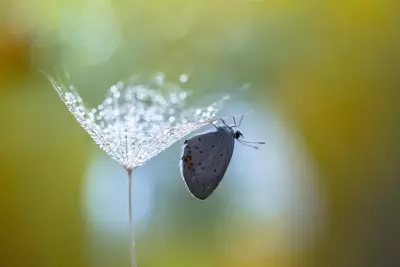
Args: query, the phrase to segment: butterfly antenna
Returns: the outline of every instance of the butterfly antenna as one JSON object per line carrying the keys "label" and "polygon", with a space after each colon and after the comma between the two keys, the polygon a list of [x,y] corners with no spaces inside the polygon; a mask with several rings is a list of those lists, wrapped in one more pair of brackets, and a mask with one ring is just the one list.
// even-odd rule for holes
{"label": "butterfly antenna", "polygon": [[234,124],[234,127],[237,127],[235,116],[232,116]]}
{"label": "butterfly antenna", "polygon": [[259,149],[259,147],[257,146],[251,145],[244,142],[240,140],[238,140],[242,145],[250,147],[254,149]]}
{"label": "butterfly antenna", "polygon": [[240,142],[248,144],[265,144],[265,142],[263,141],[252,141],[240,140]]}

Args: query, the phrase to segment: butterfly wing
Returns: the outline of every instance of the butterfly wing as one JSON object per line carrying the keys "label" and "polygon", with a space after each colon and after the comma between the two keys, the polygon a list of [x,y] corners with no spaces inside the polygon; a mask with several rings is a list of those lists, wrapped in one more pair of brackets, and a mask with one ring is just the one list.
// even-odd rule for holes
{"label": "butterfly wing", "polygon": [[183,151],[181,170],[181,173],[186,184],[189,190],[195,197],[203,200],[210,196],[220,183],[226,171],[232,157],[234,146],[234,140],[232,131],[227,127],[219,127],[216,131],[199,134],[185,141],[185,145]]}

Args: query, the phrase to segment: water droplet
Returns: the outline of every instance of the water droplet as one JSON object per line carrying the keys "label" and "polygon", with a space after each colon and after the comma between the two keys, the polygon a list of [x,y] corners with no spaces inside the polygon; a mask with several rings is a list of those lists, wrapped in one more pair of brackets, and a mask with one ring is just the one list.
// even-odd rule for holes
{"label": "water droplet", "polygon": [[110,90],[112,93],[116,93],[118,90],[117,86],[116,85],[112,85],[114,86],[111,86]]}
{"label": "water droplet", "polygon": [[155,77],[155,82],[160,85],[164,83],[165,78],[165,74],[160,72],[161,73],[157,73]]}
{"label": "water droplet", "polygon": [[187,93],[185,92],[180,92],[179,94],[179,98],[182,100],[186,99],[187,95]]}
{"label": "water droplet", "polygon": [[186,74],[181,74],[179,78],[180,82],[182,83],[186,83],[188,80],[188,75]]}

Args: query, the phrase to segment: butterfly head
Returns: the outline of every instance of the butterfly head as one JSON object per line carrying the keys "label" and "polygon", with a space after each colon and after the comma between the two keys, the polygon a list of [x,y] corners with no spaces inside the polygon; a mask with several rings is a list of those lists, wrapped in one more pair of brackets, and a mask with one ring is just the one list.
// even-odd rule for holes
{"label": "butterfly head", "polygon": [[236,139],[243,138],[243,132],[242,131],[238,129],[238,131],[237,129],[234,133],[234,138]]}
{"label": "butterfly head", "polygon": [[[258,149],[258,146],[252,144],[265,144],[265,142],[261,141],[256,142],[248,141],[243,140],[243,132],[239,129],[238,129],[241,125],[243,119],[243,115],[242,115],[239,121],[239,123],[237,123],[235,117],[233,117],[233,119],[234,125],[229,126],[222,117],[221,119],[222,123],[233,133],[233,137],[237,140],[242,144],[246,146],[251,147],[255,149]],[[233,129],[236,128],[236,130]]]}

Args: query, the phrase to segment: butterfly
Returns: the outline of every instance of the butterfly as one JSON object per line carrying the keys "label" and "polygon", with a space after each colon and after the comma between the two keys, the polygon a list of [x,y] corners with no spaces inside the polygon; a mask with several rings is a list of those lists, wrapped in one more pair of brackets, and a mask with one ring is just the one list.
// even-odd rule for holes
{"label": "butterfly", "polygon": [[210,196],[218,186],[222,180],[230,163],[234,150],[235,140],[242,144],[253,148],[258,149],[254,144],[265,144],[265,142],[251,142],[243,140],[243,133],[239,128],[243,119],[243,114],[238,124],[236,124],[236,120],[233,116],[234,125],[228,125],[223,118],[220,119],[223,125],[219,126],[212,124],[216,129],[198,134],[184,141],[184,146],[181,161],[181,175],[188,189],[193,196],[203,201]]}

